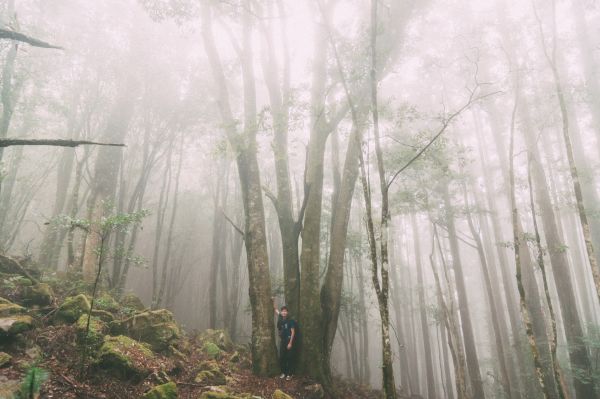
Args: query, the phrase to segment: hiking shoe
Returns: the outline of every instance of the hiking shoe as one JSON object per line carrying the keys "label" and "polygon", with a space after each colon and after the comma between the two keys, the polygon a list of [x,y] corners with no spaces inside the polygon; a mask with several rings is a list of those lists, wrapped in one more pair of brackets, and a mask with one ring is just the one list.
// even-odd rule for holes
{"label": "hiking shoe", "polygon": [[292,378],[292,376],[290,375],[286,376],[285,379],[286,381],[290,381]]}
{"label": "hiking shoe", "polygon": [[285,378],[287,376],[284,374],[282,374],[278,377],[281,379]]}

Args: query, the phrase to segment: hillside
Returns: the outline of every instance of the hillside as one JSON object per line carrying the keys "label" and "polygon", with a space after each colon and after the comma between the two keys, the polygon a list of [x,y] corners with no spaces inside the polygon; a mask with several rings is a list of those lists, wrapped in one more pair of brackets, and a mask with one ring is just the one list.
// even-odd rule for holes
{"label": "hillside", "polygon": [[[46,275],[24,261],[0,255],[0,398],[25,398],[33,391],[33,397],[48,398],[133,398],[160,399],[183,398],[206,399],[283,399],[294,398],[319,399],[325,396],[322,387],[309,379],[301,378],[285,381],[278,378],[259,378],[252,374],[248,346],[233,343],[226,332],[219,330],[192,332],[182,330],[171,312],[165,309],[150,310],[134,294],[127,294],[118,302],[106,291],[97,295],[87,333],[88,315],[91,304],[90,289],[78,279]],[[340,398],[375,398],[377,394],[363,388],[340,384]]]}

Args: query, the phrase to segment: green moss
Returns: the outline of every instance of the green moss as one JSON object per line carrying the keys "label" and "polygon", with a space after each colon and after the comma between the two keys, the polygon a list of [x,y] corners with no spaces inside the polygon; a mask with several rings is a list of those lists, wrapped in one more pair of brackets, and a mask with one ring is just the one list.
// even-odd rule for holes
{"label": "green moss", "polygon": [[212,342],[206,342],[203,346],[203,351],[209,358],[214,359],[218,359],[221,355],[221,350],[217,345]]}
{"label": "green moss", "polygon": [[153,388],[142,396],[142,399],[176,399],[178,396],[177,387],[174,382],[170,382],[165,384],[160,385]]}
{"label": "green moss", "polygon": [[209,371],[220,370],[219,365],[214,361],[205,361],[201,362],[198,368],[201,371]]}
{"label": "green moss", "polygon": [[231,363],[239,363],[240,359],[240,356],[238,351],[236,351],[230,356],[228,361]]}
{"label": "green moss", "polygon": [[119,323],[111,324],[111,331],[127,335],[150,345],[154,351],[160,352],[168,350],[170,345],[181,337],[181,332],[174,319],[172,313],[164,309],[144,312],[135,315]]}
{"label": "green moss", "polygon": [[11,361],[12,357],[12,356],[4,352],[0,352],[0,367],[4,367],[6,365]]}
{"label": "green moss", "polygon": [[106,293],[105,293],[98,297],[95,301],[94,307],[100,310],[111,312],[116,312],[120,309],[120,305],[113,297]]}
{"label": "green moss", "polygon": [[4,303],[0,304],[0,317],[7,317],[12,315],[23,314],[25,310],[26,309],[16,304],[9,302],[8,303]]}
{"label": "green moss", "polygon": [[226,377],[221,371],[217,369],[218,370],[207,371],[203,371],[199,372],[195,378],[195,383],[208,386],[209,385],[226,385]]}
{"label": "green moss", "polygon": [[87,314],[82,314],[76,324],[76,327],[78,342],[83,344],[86,343],[93,347],[98,347],[103,344],[104,339],[104,335],[107,330],[107,326],[102,320],[96,317],[92,316],[90,320],[89,331],[87,335],[87,341],[86,338],[86,331],[88,316]]}
{"label": "green moss", "polygon": [[87,297],[83,293],[73,297],[67,297],[56,313],[55,320],[60,322],[69,323],[73,323],[77,321],[82,314],[89,312],[90,308],[90,303]]}
{"label": "green moss", "polygon": [[31,329],[33,326],[33,320],[31,316],[25,315],[15,315],[8,317],[0,318],[0,336],[5,335],[12,336]]}
{"label": "green moss", "polygon": [[273,399],[294,399],[291,396],[278,389],[273,393],[272,398]]}
{"label": "green moss", "polygon": [[206,329],[198,338],[203,342],[211,342],[215,344],[222,350],[229,352],[234,348],[234,344],[226,331],[221,330]]}
{"label": "green moss", "polygon": [[48,284],[44,283],[40,283],[35,285],[23,287],[22,294],[23,303],[29,306],[33,305],[46,306],[52,303],[54,296],[53,290]]}
{"label": "green moss", "polygon": [[110,373],[123,380],[131,379],[139,381],[146,377],[150,372],[150,368],[149,364],[155,357],[153,352],[144,344],[125,336],[119,336],[115,337],[105,336],[104,342],[99,351],[97,363],[99,367],[105,369]]}
{"label": "green moss", "polygon": [[129,293],[125,295],[121,301],[121,305],[124,307],[131,308],[140,311],[145,309],[146,308],[143,302],[135,295],[131,293]]}
{"label": "green moss", "polygon": [[236,396],[228,393],[218,392],[205,392],[198,398],[201,399],[243,399],[239,396]]}

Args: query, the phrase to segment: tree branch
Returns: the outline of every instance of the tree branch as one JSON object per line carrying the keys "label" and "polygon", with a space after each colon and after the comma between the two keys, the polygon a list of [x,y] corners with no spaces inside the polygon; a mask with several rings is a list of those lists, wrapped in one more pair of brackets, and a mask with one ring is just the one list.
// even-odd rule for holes
{"label": "tree branch", "polygon": [[91,145],[110,146],[125,147],[125,144],[115,143],[102,143],[90,141],[80,140],[51,139],[17,139],[8,138],[4,139],[0,139],[0,148],[12,146],[48,146],[71,147],[77,147],[81,145]]}
{"label": "tree branch", "polygon": [[235,224],[235,222],[231,219],[229,217],[225,212],[223,209],[221,211],[226,220],[230,223],[233,228],[242,236],[242,240],[245,240],[245,234],[243,230]]}
{"label": "tree branch", "polygon": [[35,38],[26,35],[18,32],[13,31],[0,28],[0,39],[7,39],[26,43],[32,46],[36,47],[54,49],[59,49],[64,50],[63,47],[53,45]]}
{"label": "tree branch", "polygon": [[424,153],[445,131],[452,121],[464,111],[470,107],[474,103],[478,101],[496,94],[500,93],[500,91],[490,93],[476,97],[474,97],[475,90],[473,90],[466,104],[453,113],[447,118],[443,122],[442,126],[439,130],[429,142],[412,158],[402,167],[394,174],[387,185],[387,188],[389,188],[401,172],[402,173],[406,169]]}

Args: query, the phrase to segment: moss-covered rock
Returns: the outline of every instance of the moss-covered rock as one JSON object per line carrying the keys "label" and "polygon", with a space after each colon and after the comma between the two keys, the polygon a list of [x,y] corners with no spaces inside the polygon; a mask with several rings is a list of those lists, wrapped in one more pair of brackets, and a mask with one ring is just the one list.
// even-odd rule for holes
{"label": "moss-covered rock", "polygon": [[56,321],[70,324],[76,322],[80,318],[82,314],[89,312],[90,308],[90,302],[85,294],[80,294],[72,297],[67,297],[56,313],[55,318]]}
{"label": "moss-covered rock", "polygon": [[273,393],[272,398],[273,399],[294,399],[293,397],[278,389]]}
{"label": "moss-covered rock", "polygon": [[13,336],[22,332],[27,331],[33,328],[33,320],[31,316],[25,315],[14,315],[12,316],[0,318],[0,338],[9,336]]}
{"label": "moss-covered rock", "polygon": [[93,316],[97,317],[106,323],[110,323],[110,322],[114,321],[115,318],[113,314],[107,311],[103,310],[95,309],[95,304],[92,313]]}
{"label": "moss-covered rock", "polygon": [[121,305],[111,296],[108,293],[104,293],[95,300],[94,308],[108,312],[116,312],[120,309]]}
{"label": "moss-covered rock", "polygon": [[209,371],[220,370],[219,365],[214,361],[203,361],[199,364],[198,369],[200,371]]}
{"label": "moss-covered rock", "polygon": [[94,316],[91,317],[89,327],[89,329],[86,340],[86,331],[88,318],[88,314],[82,314],[76,324],[77,338],[79,343],[83,344],[87,343],[89,345],[93,347],[99,347],[103,343],[105,334],[108,330],[106,323],[99,318]]}
{"label": "moss-covered rock", "polygon": [[203,345],[202,349],[203,351],[208,357],[212,359],[216,359],[220,358],[221,354],[221,350],[215,343],[211,342],[207,342]]}
{"label": "moss-covered rock", "polygon": [[234,345],[232,341],[227,332],[223,330],[218,330],[208,329],[200,334],[199,338],[201,342],[211,342],[217,345],[220,349],[228,352],[234,349]]}
{"label": "moss-covered rock", "polygon": [[36,285],[27,286],[23,287],[21,297],[24,304],[28,306],[37,305],[42,306],[46,306],[52,303],[54,296],[53,290],[48,284],[44,283],[34,284]]}
{"label": "moss-covered rock", "polygon": [[160,385],[153,388],[142,396],[142,399],[175,399],[178,397],[177,388],[176,384],[174,382],[170,382],[165,384]]}
{"label": "moss-covered rock", "polygon": [[116,377],[123,380],[130,380],[139,381],[145,378],[150,372],[150,362],[154,360],[155,356],[148,346],[125,336],[117,336],[115,337],[105,336],[104,342],[99,351],[98,356],[97,365]]}
{"label": "moss-covered rock", "polygon": [[218,370],[206,371],[200,371],[196,376],[194,381],[198,384],[206,386],[211,385],[225,385],[227,381],[225,375],[221,371],[217,369]]}
{"label": "moss-covered rock", "polygon": [[3,300],[3,303],[0,303],[0,317],[7,317],[9,316],[21,314],[25,312],[25,308],[19,305],[13,303],[7,300]]}
{"label": "moss-covered rock", "polygon": [[240,359],[240,356],[238,351],[236,351],[229,357],[228,361],[231,363],[239,363]]}
{"label": "moss-covered rock", "polygon": [[0,368],[5,366],[11,361],[12,357],[12,356],[4,352],[0,352]]}
{"label": "moss-covered rock", "polygon": [[209,391],[207,392],[203,392],[199,399],[242,399],[242,397],[234,395],[229,393],[223,392],[217,392]]}
{"label": "moss-covered rock", "polygon": [[137,314],[119,323],[111,324],[111,330],[131,337],[138,340],[149,344],[154,351],[160,352],[168,350],[169,346],[180,338],[181,332],[170,311],[163,309],[153,311],[148,311]]}
{"label": "moss-covered rock", "polygon": [[146,309],[146,307],[139,297],[138,298],[135,294],[129,293],[124,296],[120,302],[121,306],[133,309],[139,311]]}

